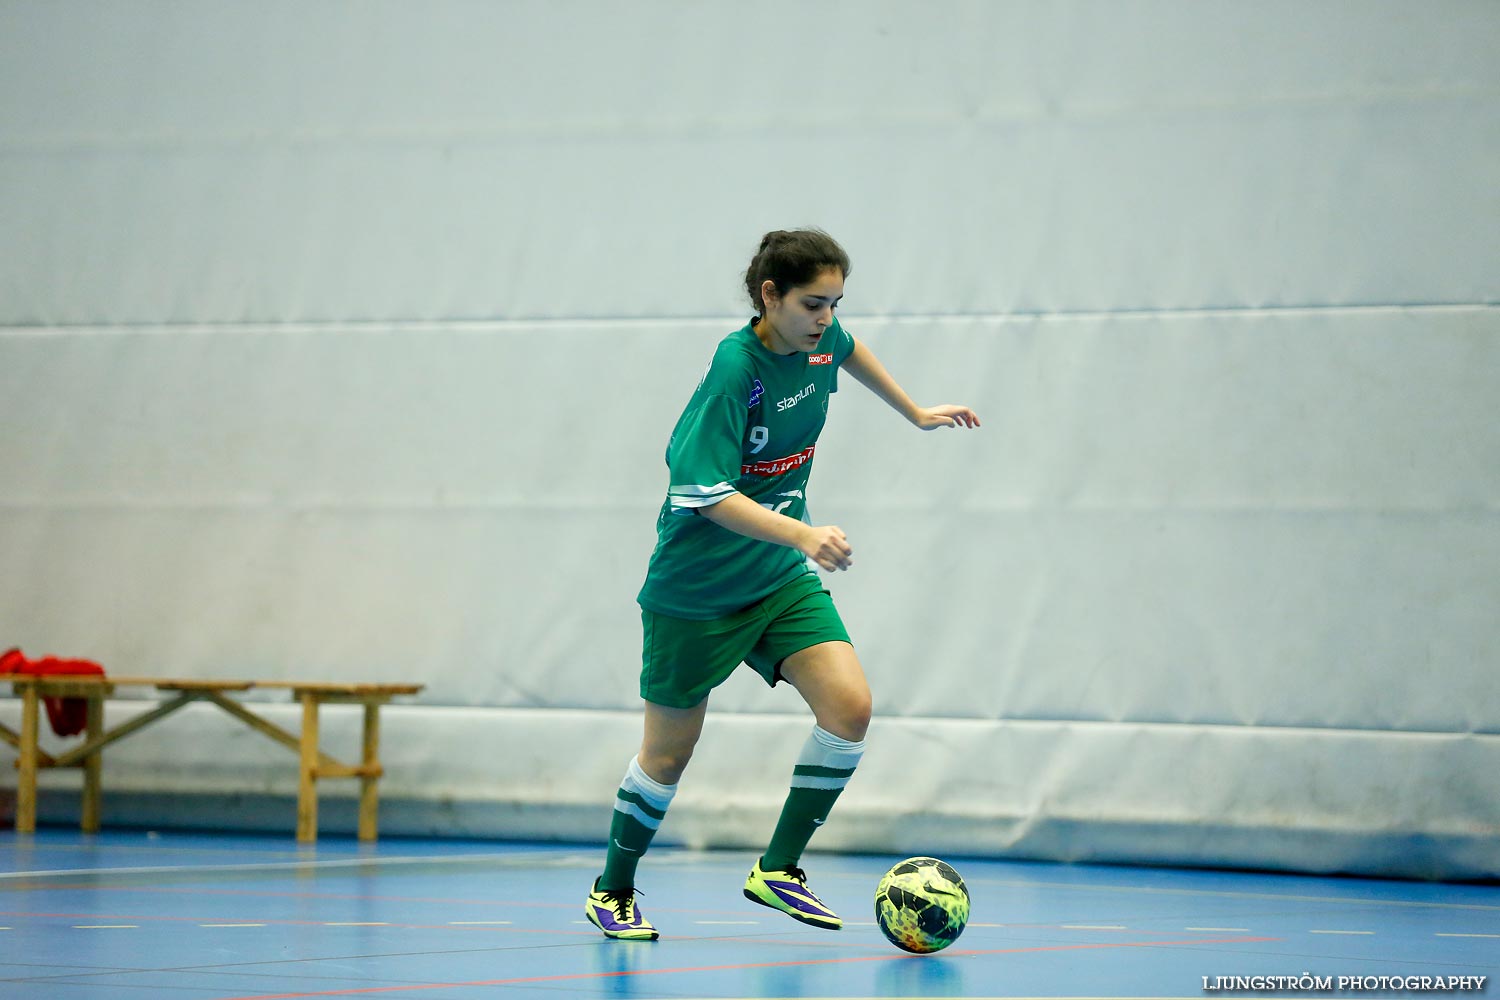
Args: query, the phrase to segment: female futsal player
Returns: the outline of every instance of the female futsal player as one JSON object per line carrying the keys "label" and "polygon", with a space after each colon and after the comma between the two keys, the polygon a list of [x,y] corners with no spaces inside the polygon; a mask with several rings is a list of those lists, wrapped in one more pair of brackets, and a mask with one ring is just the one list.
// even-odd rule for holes
{"label": "female futsal player", "polygon": [[645,703],[644,739],[618,789],[605,866],[586,902],[586,916],[610,938],[653,940],[659,934],[636,905],[635,870],[663,819],[702,731],[709,693],[744,661],[770,685],[788,681],[811,707],[816,722],[793,768],[791,787],[769,845],[748,876],[743,895],[813,926],[839,930],[843,921],[809,889],[799,860],[813,832],[823,823],[861,758],[872,702],[866,678],[835,606],[808,561],[829,572],[849,569],[853,550],[839,527],[805,522],[805,498],[816,444],[841,367],[920,429],[980,426],[975,412],[963,405],[916,406],[866,346],[844,331],[834,314],[850,270],[849,257],[832,238],[817,230],[769,232],[746,271],[746,287],[758,316],[724,339],[673,431],[666,453],[671,482],[658,518],[658,539],[640,595],[644,632],[640,690]]}

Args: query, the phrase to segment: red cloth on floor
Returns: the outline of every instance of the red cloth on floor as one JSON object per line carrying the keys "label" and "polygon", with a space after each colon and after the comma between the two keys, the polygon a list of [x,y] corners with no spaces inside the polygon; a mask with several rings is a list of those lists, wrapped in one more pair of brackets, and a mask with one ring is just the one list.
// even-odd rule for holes
{"label": "red cloth on floor", "polygon": [[[64,659],[53,656],[45,656],[37,660],[30,660],[16,647],[0,655],[0,673],[14,673],[38,676],[53,675],[82,675],[103,676],[105,672],[99,664],[81,659]],[[82,698],[68,698],[46,697],[44,703],[51,728],[58,736],[72,736],[83,732],[87,725],[87,700]]]}

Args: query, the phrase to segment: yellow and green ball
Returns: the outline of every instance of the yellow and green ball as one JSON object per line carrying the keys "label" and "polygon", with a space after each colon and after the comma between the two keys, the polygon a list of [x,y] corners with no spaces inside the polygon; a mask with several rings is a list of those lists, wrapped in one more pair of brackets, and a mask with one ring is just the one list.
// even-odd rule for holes
{"label": "yellow and green ball", "polygon": [[965,883],[954,868],[939,859],[928,857],[913,857],[894,865],[880,880],[875,896],[875,912],[877,924],[888,940],[905,951],[921,954],[935,952],[947,947],[961,934],[969,918],[970,900]]}

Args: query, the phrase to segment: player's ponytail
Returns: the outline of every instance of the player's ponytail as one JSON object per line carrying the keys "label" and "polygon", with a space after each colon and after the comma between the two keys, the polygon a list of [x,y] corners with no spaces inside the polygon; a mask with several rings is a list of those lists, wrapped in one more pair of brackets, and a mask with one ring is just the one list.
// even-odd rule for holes
{"label": "player's ponytail", "polygon": [[758,315],[764,315],[765,307],[761,288],[766,280],[772,280],[779,294],[784,295],[792,288],[811,283],[824,269],[837,268],[846,279],[851,271],[849,256],[829,234],[817,229],[782,231],[769,231],[764,237],[745,274],[746,290]]}

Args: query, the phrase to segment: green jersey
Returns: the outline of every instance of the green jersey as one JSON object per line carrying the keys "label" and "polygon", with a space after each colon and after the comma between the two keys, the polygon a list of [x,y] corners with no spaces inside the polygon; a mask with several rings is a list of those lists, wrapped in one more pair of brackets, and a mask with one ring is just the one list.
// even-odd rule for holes
{"label": "green jersey", "polygon": [[724,338],[674,429],[666,451],[670,487],[657,520],[658,539],[638,601],[646,610],[674,617],[705,620],[721,617],[756,602],[811,569],[803,554],[792,548],[739,535],[698,515],[698,510],[738,492],[774,511],[806,521],[806,495],[817,439],[825,421],[830,395],[837,390],[837,371],[854,349],[854,340],[835,319],[813,352],[778,355],[765,348],[749,324]]}

